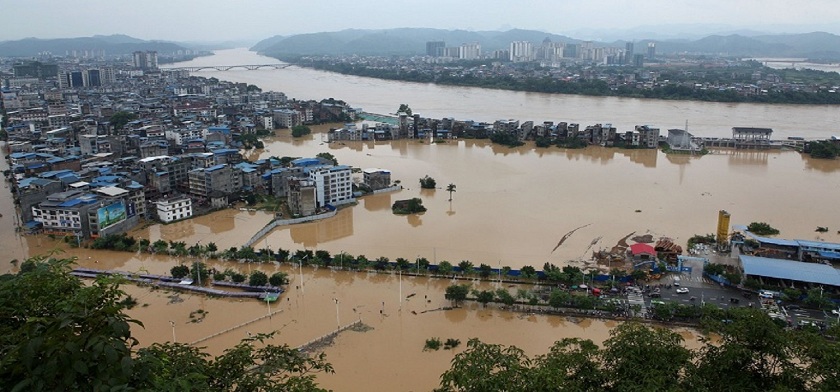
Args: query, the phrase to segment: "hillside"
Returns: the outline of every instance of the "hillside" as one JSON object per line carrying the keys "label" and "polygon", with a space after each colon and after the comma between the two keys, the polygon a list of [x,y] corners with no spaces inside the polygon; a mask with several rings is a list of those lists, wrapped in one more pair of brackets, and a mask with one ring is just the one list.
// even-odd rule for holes
{"label": "hillside", "polygon": [[[347,55],[351,54],[368,55],[425,55],[425,44],[429,41],[444,41],[449,46],[458,46],[464,43],[479,42],[484,53],[502,49],[507,49],[512,41],[529,41],[537,45],[547,38],[554,42],[579,43],[583,41],[571,37],[532,30],[516,29],[505,31],[483,31],[447,30],[424,28],[401,28],[382,30],[365,30],[357,29],[286,36],[275,36],[259,42],[250,49],[270,55]],[[840,36],[822,32],[800,34],[756,35],[729,34],[725,35],[712,35],[694,40],[636,40],[637,51],[643,51],[649,42],[655,42],[657,54],[687,53],[750,57],[796,57],[830,59],[840,58]],[[625,41],[616,41],[611,43],[593,42],[595,46],[623,47]]]}
{"label": "hillside", "polygon": [[113,35],[109,36],[99,36],[70,38],[48,39],[29,38],[18,40],[0,42],[0,57],[30,57],[42,52],[50,52],[57,55],[62,55],[69,51],[78,50],[100,51],[104,50],[107,55],[129,54],[139,50],[153,50],[164,54],[186,49],[185,47],[174,43],[157,41],[146,41],[123,35]]}

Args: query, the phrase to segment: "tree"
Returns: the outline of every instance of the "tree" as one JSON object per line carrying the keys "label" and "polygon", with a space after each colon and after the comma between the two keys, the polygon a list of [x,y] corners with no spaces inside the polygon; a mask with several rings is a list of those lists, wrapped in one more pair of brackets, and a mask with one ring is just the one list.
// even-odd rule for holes
{"label": "tree", "polygon": [[474,268],[472,262],[471,262],[467,260],[462,260],[458,265],[462,275],[466,276],[472,274]]}
{"label": "tree", "polygon": [[268,282],[268,276],[263,272],[259,270],[255,270],[251,272],[249,279],[249,285],[252,286],[258,286],[256,287],[265,286]]}
{"label": "tree", "polygon": [[408,105],[406,104],[401,104],[398,109],[397,112],[398,113],[406,113],[409,117],[413,115],[412,111]]}
{"label": "tree", "polygon": [[338,161],[336,157],[332,154],[328,152],[324,152],[316,154],[316,157],[323,158],[332,162],[334,166],[335,165],[338,165]]}
{"label": "tree", "polygon": [[451,368],[442,374],[439,391],[463,391],[467,392],[492,391],[525,391],[530,390],[531,381],[528,376],[529,372],[530,361],[522,350],[514,346],[505,347],[500,345],[482,343],[476,339],[469,339],[466,350],[456,355],[451,362]]}
{"label": "tree", "polygon": [[497,300],[505,305],[510,306],[515,303],[515,298],[507,290],[503,288],[499,288],[495,292]]}
{"label": "tree", "polygon": [[623,323],[610,332],[611,337],[605,341],[602,355],[603,367],[610,370],[607,383],[610,390],[668,391],[681,389],[675,381],[680,379],[680,373],[688,366],[691,356],[690,351],[682,346],[683,340],[682,336],[675,332],[664,328],[651,328],[635,323]]}
{"label": "tree", "polygon": [[486,307],[487,303],[491,302],[495,299],[495,295],[493,291],[485,290],[478,291],[474,290],[473,294],[478,302],[482,304],[483,307]]}
{"label": "tree", "polygon": [[748,225],[747,230],[755,234],[763,236],[770,235],[776,235],[780,233],[778,229],[774,228],[767,223],[763,222],[753,222]]}
{"label": "tree", "polygon": [[209,273],[207,269],[205,264],[201,262],[195,262],[190,272],[191,277],[194,285],[198,285],[205,286],[209,283],[208,279],[209,277]]}
{"label": "tree", "polygon": [[403,258],[398,258],[395,260],[396,264],[396,265],[399,270],[406,270],[410,268],[410,264],[407,259]]}
{"label": "tree", "polygon": [[135,113],[124,111],[118,111],[112,115],[109,119],[110,124],[114,127],[114,130],[120,130],[129,122],[134,120],[138,117]]}
{"label": "tree", "polygon": [[311,134],[311,129],[308,127],[304,125],[296,125],[291,128],[291,132],[293,137],[300,137],[302,136]]}
{"label": "tree", "polygon": [[445,294],[445,298],[449,300],[456,306],[460,305],[466,298],[469,292],[469,285],[451,285],[446,288]]}
{"label": "tree", "polygon": [[35,257],[26,261],[32,267],[15,275],[6,275],[0,283],[0,390],[8,391],[63,390],[128,390],[136,365],[132,357],[132,349],[138,343],[131,335],[130,324],[142,326],[140,322],[129,317],[123,311],[125,306],[120,303],[127,296],[119,288],[119,277],[99,277],[91,284],[84,284],[70,273],[71,260]]}
{"label": "tree", "polygon": [[456,185],[451,183],[446,187],[446,191],[449,192],[449,201],[452,201],[452,193],[456,191]]}
{"label": "tree", "polygon": [[436,181],[431,177],[427,175],[420,179],[420,185],[422,189],[435,189],[436,187]]}
{"label": "tree", "polygon": [[536,269],[532,266],[528,265],[521,267],[520,272],[521,276],[525,279],[535,279],[537,278],[537,274]]}
{"label": "tree", "polygon": [[244,274],[237,272],[235,272],[230,275],[231,279],[234,283],[242,283],[246,280],[246,276]]}
{"label": "tree", "polygon": [[454,270],[453,265],[449,262],[445,260],[443,260],[438,264],[438,268],[437,269],[438,273],[444,276],[448,276],[452,274],[453,268]]}
{"label": "tree", "polygon": [[188,266],[184,265],[179,265],[172,267],[170,271],[172,277],[178,279],[184,278],[190,274],[190,270]]}
{"label": "tree", "polygon": [[548,354],[536,357],[530,379],[535,387],[551,385],[551,390],[566,391],[589,391],[600,390],[608,377],[609,373],[602,370],[600,366],[600,348],[590,340],[586,340],[575,338],[564,338],[553,345]]}
{"label": "tree", "polygon": [[492,272],[492,267],[486,264],[482,263],[479,267],[479,276],[483,279],[487,279],[490,275]]}
{"label": "tree", "polygon": [[276,272],[268,278],[268,283],[273,286],[278,287],[289,283],[288,275],[283,272]]}

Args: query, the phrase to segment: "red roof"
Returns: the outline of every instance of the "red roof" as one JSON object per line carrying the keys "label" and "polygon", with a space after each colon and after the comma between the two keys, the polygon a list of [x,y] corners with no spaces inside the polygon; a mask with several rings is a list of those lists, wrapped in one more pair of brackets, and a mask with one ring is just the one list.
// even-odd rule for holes
{"label": "red roof", "polygon": [[635,256],[641,254],[657,255],[653,246],[646,244],[642,243],[638,243],[630,246],[631,253]]}

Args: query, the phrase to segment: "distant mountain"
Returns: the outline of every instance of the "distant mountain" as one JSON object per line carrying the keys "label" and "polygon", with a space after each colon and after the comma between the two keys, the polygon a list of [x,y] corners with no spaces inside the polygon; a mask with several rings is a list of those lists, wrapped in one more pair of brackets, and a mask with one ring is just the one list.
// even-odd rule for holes
{"label": "distant mountain", "polygon": [[250,49],[255,51],[268,54],[332,54],[389,55],[414,55],[425,54],[425,46],[427,41],[444,41],[449,46],[459,46],[465,43],[479,42],[483,51],[490,51],[509,48],[511,41],[531,41],[539,43],[548,38],[555,42],[580,42],[568,37],[532,30],[486,31],[474,32],[463,30],[448,30],[424,28],[399,28],[383,30],[368,30],[352,29],[335,32],[329,32],[295,35],[287,37],[275,36],[259,42]]}
{"label": "distant mountain", "polygon": [[123,35],[112,35],[108,36],[101,36],[54,39],[45,39],[29,38],[18,40],[0,42],[0,57],[30,57],[42,52],[50,52],[56,55],[63,55],[67,52],[75,50],[80,51],[97,51],[104,50],[107,55],[129,54],[139,50],[153,50],[163,54],[170,53],[186,49],[185,47],[171,42],[147,41]]}
{"label": "distant mountain", "polygon": [[[509,48],[512,41],[529,41],[538,46],[546,37],[553,42],[578,43],[583,41],[571,37],[532,30],[515,29],[506,31],[482,31],[448,30],[421,28],[401,28],[382,30],[350,30],[271,37],[256,44],[250,49],[269,55],[310,55],[314,54],[335,55],[357,54],[362,55],[425,55],[425,44],[429,41],[444,41],[447,46],[458,46],[464,43],[479,42],[483,52]],[[722,34],[705,36],[698,39],[634,39],[637,53],[642,53],[650,42],[655,42],[657,54],[690,53],[750,57],[796,57],[830,59],[840,59],[840,36],[823,32],[769,35],[750,30],[736,30],[743,34]],[[625,40],[618,40],[610,43],[592,42],[596,46],[624,47]]]}

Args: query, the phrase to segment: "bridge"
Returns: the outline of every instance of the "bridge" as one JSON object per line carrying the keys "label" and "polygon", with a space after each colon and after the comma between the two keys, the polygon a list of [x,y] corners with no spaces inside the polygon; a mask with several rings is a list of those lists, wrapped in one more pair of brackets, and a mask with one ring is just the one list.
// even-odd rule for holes
{"label": "bridge", "polygon": [[167,70],[183,70],[192,72],[208,70],[217,71],[228,71],[234,69],[256,70],[261,69],[285,69],[293,64],[251,64],[249,65],[219,65],[205,66],[185,67],[181,67],[161,68]]}

